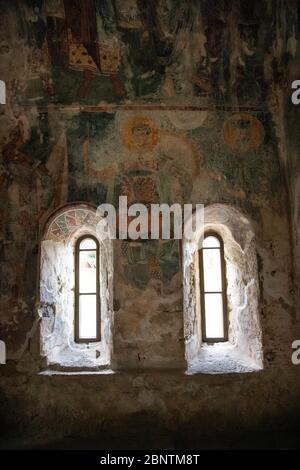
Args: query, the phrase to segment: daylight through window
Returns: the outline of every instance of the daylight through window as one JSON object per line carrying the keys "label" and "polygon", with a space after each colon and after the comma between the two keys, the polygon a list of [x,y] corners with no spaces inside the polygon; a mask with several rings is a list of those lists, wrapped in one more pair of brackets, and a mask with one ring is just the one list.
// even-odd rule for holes
{"label": "daylight through window", "polygon": [[76,297],[75,305],[76,309],[75,322],[75,338],[76,342],[91,342],[100,340],[100,309],[99,286],[99,243],[94,237],[88,236],[84,236],[79,239],[76,244],[76,267],[75,271],[76,283],[75,289]]}
{"label": "daylight through window", "polygon": [[211,233],[204,236],[203,247],[199,252],[200,272],[201,304],[201,314],[203,341],[210,342],[227,341],[227,317],[226,312],[227,308],[226,289],[226,274],[223,241],[217,234]]}

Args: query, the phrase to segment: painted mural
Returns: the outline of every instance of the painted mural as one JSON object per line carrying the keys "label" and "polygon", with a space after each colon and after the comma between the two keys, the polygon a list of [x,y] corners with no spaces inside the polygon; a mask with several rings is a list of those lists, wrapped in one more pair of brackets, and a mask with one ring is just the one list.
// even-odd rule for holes
{"label": "painted mural", "polygon": [[123,276],[128,282],[141,289],[145,289],[150,282],[153,285],[156,292],[159,297],[166,289],[170,289],[169,285],[172,279],[180,270],[179,254],[178,245],[178,241],[174,240],[162,241],[155,241],[132,243],[124,241],[121,248],[122,256]]}
{"label": "painted mural", "polygon": [[[34,309],[35,296],[24,292],[35,292],[36,286],[38,244],[41,230],[50,213],[69,202],[89,203],[96,206],[106,201],[117,205],[119,195],[126,195],[129,202],[159,203],[227,203],[239,208],[259,222],[267,205],[280,214],[283,199],[277,143],[272,115],[267,106],[278,83],[286,83],[286,64],[297,52],[296,16],[290,1],[285,18],[277,18],[270,1],[252,2],[228,2],[224,0],[74,0],[25,0],[21,2],[3,2],[0,20],[0,71],[7,79],[7,105],[0,108],[0,284],[3,293],[2,304],[10,326],[18,331],[17,314],[29,319]],[[154,244],[125,243],[122,252],[122,279],[141,290],[154,284],[160,289],[171,284],[179,268],[178,245],[163,242]],[[271,26],[262,29],[262,20]]]}
{"label": "painted mural", "polygon": [[[155,203],[192,203],[209,201],[212,193],[218,194],[218,200],[230,203],[238,199],[241,206],[249,211],[250,200],[246,197],[255,189],[257,198],[269,198],[278,180],[278,174],[273,166],[273,172],[269,175],[269,167],[272,161],[272,148],[268,143],[270,139],[269,122],[265,114],[235,113],[182,112],[177,115],[170,111],[145,112],[124,111],[112,113],[80,113],[66,118],[62,125],[53,125],[46,113],[28,115],[27,120],[17,120],[11,131],[2,151],[1,190],[4,198],[9,201],[10,213],[4,211],[2,221],[6,221],[4,239],[24,241],[37,238],[37,226],[55,209],[66,203],[87,202],[96,206],[107,201],[118,207],[119,196],[127,196],[128,204],[141,203],[148,205]],[[168,254],[161,257],[161,245],[153,243],[150,251],[145,250],[145,245],[128,248],[125,255],[124,276],[140,287],[151,280],[155,265],[163,280],[166,272],[172,273],[175,266],[174,246],[166,245]],[[58,236],[63,228],[59,227],[53,237]],[[137,277],[132,274],[136,271],[140,272]]]}
{"label": "painted mural", "polygon": [[[296,302],[300,284],[299,226],[300,208],[299,107],[291,105],[289,82],[300,78],[300,1],[289,0],[0,0],[0,79],[6,81],[7,101],[0,108],[0,335],[7,345],[7,363],[0,373],[0,422],[5,424],[2,438],[9,448],[26,447],[41,448],[43,444],[94,445],[124,436],[125,446],[140,445],[146,429],[154,429],[155,441],[168,448],[194,448],[198,441],[211,444],[225,437],[228,444],[247,442],[247,428],[260,439],[262,430],[284,429],[291,444],[296,443],[295,425],[299,402],[299,375],[291,360],[291,347],[297,327]],[[106,279],[101,280],[101,297],[114,298],[101,313],[115,318],[111,335],[109,322],[104,322],[102,339],[113,337],[113,369],[125,373],[91,375],[87,367],[106,360],[101,349],[81,345],[62,357],[65,365],[53,364],[50,371],[41,355],[41,312],[62,326],[59,310],[69,310],[71,327],[71,291],[67,301],[56,304],[56,294],[67,290],[58,255],[51,266],[41,244],[43,237],[51,240],[43,246],[58,254],[63,248],[55,244],[66,240],[83,224],[94,231],[93,208],[106,201],[117,205],[119,196],[126,195],[130,203],[214,203],[208,217],[233,228],[235,243],[224,237],[233,264],[228,263],[228,307],[235,313],[233,321],[263,340],[264,370],[249,373],[245,355],[231,361],[231,352],[215,362],[208,347],[204,351],[202,372],[219,372],[215,375],[184,375],[185,361],[197,344],[193,341],[195,288],[198,279],[187,270],[180,243],[176,240],[139,241],[121,240],[113,244],[114,267],[109,266]],[[266,444],[278,444],[278,433],[264,432]],[[53,341],[53,354],[65,344],[63,335]],[[250,342],[249,353],[254,361],[262,351]],[[49,273],[41,284],[39,270],[42,261]],[[90,360],[82,362],[79,355],[84,349]],[[84,364],[84,373],[79,378],[73,374]],[[41,288],[48,300],[41,305]],[[236,224],[247,227],[239,231]]]}
{"label": "painted mural", "polygon": [[252,149],[257,150],[262,143],[264,138],[264,128],[260,121],[255,117],[250,114],[240,113],[232,116],[225,122],[223,130],[224,139],[229,148],[234,152],[240,153],[242,154],[247,152]]}
{"label": "painted mural", "polygon": [[[263,66],[264,60],[269,59],[264,44],[270,44],[270,54],[277,38],[266,28],[260,30],[260,18],[269,19],[270,25],[275,24],[268,2],[242,5],[238,22],[234,5],[222,0],[148,0],[44,0],[25,0],[19,7],[27,21],[22,26],[24,40],[30,44],[28,82],[23,88],[18,100],[23,104],[41,104],[54,103],[69,104],[77,102],[85,104],[120,103],[136,100],[147,102],[173,102],[193,105],[214,102],[225,104],[232,101],[261,104],[264,100],[274,73],[275,62],[268,67]],[[278,70],[281,64],[277,60]]]}
{"label": "painted mural", "polygon": [[53,218],[45,233],[43,239],[67,243],[77,230],[83,230],[95,232],[97,224],[99,220],[96,215],[95,211],[82,205],[80,208],[71,206],[68,210],[64,209],[62,213],[58,213],[56,217]]}

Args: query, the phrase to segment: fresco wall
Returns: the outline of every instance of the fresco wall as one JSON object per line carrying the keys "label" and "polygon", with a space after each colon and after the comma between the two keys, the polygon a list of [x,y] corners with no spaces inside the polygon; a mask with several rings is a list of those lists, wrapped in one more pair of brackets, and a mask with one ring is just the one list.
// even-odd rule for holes
{"label": "fresco wall", "polygon": [[[284,13],[272,1],[248,2],[232,1],[107,1],[27,0],[1,3],[2,12],[0,33],[1,77],[6,81],[8,92],[7,105],[0,108],[0,274],[1,296],[0,337],[6,340],[9,364],[0,371],[0,395],[6,405],[2,410],[6,438],[17,439],[23,434],[30,441],[73,433],[80,435],[111,429],[121,420],[120,429],[136,415],[147,416],[173,432],[184,422],[196,427],[197,420],[207,424],[207,432],[213,431],[216,415],[225,429],[232,421],[244,426],[280,420],[282,415],[298,415],[299,371],[290,361],[291,345],[299,330],[293,299],[290,217],[285,167],[278,141],[279,132],[278,117],[280,108],[274,92],[284,83],[286,66],[299,46],[299,18],[296,1],[286,2]],[[119,195],[127,195],[129,203],[223,203],[239,209],[255,226],[261,295],[260,304],[264,354],[264,371],[233,376],[168,376],[143,371],[159,365],[163,368],[184,367],[184,341],[182,307],[182,273],[180,244],[174,241],[116,243],[114,288],[115,316],[115,353],[121,365],[140,370],[123,376],[96,377],[87,378],[38,376],[45,366],[39,354],[38,288],[40,239],[46,219],[57,208],[67,203],[82,202],[97,206],[104,202],[117,203]],[[83,417],[79,414],[80,401],[88,391],[92,404]],[[3,409],[16,410],[9,416]],[[239,405],[232,398],[239,394]],[[94,418],[88,428],[83,424]],[[70,404],[69,393],[75,398]]]}
{"label": "fresco wall", "polygon": [[[148,0],[105,0],[101,1],[85,0],[25,0],[11,2],[6,8],[10,15],[17,15],[16,27],[27,65],[25,75],[19,78],[18,100],[19,104],[75,104],[123,103],[134,100],[157,103],[163,101],[193,105],[207,103],[232,104],[232,100],[253,106],[263,103],[274,78],[281,77],[287,57],[279,49],[281,40],[278,19],[272,1],[246,2],[219,0]],[[285,30],[292,31],[297,20],[292,14],[295,6],[292,1],[287,3],[287,10]],[[6,42],[3,46],[3,53],[10,53]],[[293,42],[286,53],[293,52]],[[265,29],[262,20],[271,27]]]}

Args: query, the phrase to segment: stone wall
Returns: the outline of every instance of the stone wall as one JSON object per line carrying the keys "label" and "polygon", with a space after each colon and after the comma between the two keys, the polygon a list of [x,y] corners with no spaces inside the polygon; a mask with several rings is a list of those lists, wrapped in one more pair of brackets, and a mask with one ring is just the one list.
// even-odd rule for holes
{"label": "stone wall", "polygon": [[[299,415],[299,369],[291,363],[291,344],[300,334],[296,309],[299,272],[298,141],[297,108],[290,105],[288,79],[297,78],[300,30],[298,2],[252,1],[197,1],[141,2],[133,0],[76,2],[78,10],[74,16],[75,2],[27,0],[1,3],[0,52],[0,76],[7,84],[7,105],[0,105],[0,280],[1,292],[0,337],[7,345],[7,364],[0,369],[1,435],[3,445],[28,446],[72,437],[111,443],[125,435],[139,444],[156,429],[165,446],[187,445],[196,446],[210,436],[232,436],[219,441],[225,445],[243,445],[242,434],[260,429],[274,442],[285,421],[287,440]],[[259,297],[248,311],[256,310],[262,339],[263,369],[223,374],[185,374],[186,345],[189,338],[184,321],[184,276],[181,245],[177,241],[137,242],[118,241],[113,245],[114,283],[113,373],[84,373],[49,370],[41,352],[40,325],[40,266],[43,235],[49,217],[59,208],[76,203],[97,206],[104,202],[116,203],[120,195],[126,195],[129,202],[223,204],[250,220],[253,231],[251,254],[259,275],[254,281]],[[83,9],[90,25],[73,22]],[[239,292],[250,286],[251,279],[242,278]],[[243,262],[249,262],[247,250]]]}

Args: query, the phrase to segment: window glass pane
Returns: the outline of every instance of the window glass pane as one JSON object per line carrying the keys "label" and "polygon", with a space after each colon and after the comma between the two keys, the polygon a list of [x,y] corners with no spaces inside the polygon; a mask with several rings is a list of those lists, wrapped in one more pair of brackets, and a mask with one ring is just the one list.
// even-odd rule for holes
{"label": "window glass pane", "polygon": [[96,295],[79,295],[79,339],[95,339],[97,336],[97,308]]}
{"label": "window glass pane", "polygon": [[79,249],[82,250],[90,249],[93,250],[97,248],[96,241],[90,238],[84,238],[80,243]]}
{"label": "window glass pane", "polygon": [[96,268],[97,258],[96,260],[97,255],[97,251],[80,251],[79,254],[79,293],[96,293],[96,275],[97,271]]}
{"label": "window glass pane", "polygon": [[224,338],[223,309],[223,301],[222,294],[205,294],[204,298],[205,304],[205,314],[206,338]]}
{"label": "window glass pane", "polygon": [[203,261],[204,283],[204,292],[218,292],[222,291],[221,261],[220,249],[203,249]]}
{"label": "window glass pane", "polygon": [[217,237],[212,236],[208,236],[204,238],[203,243],[203,248],[216,248],[220,247],[220,242]]}

